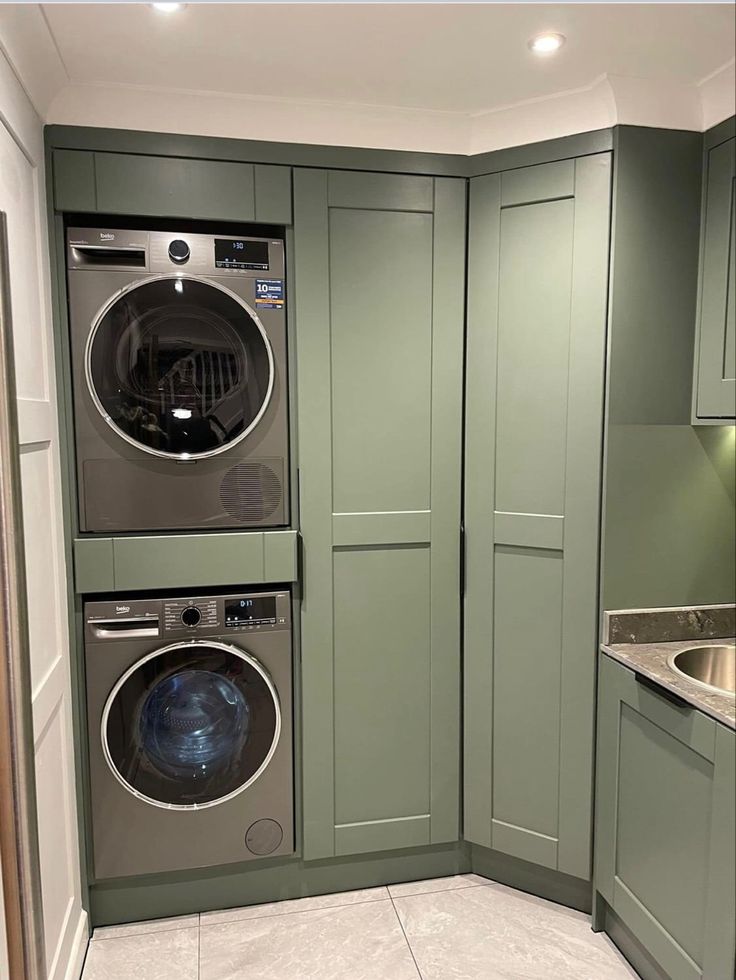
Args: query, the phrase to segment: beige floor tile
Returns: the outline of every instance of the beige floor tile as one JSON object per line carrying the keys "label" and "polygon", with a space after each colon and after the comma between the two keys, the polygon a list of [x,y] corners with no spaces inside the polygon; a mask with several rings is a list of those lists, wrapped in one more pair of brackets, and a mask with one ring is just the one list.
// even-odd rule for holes
{"label": "beige floor tile", "polygon": [[197,927],[199,923],[199,914],[182,916],[100,927],[95,929],[92,936],[92,941],[170,931],[190,927]]}
{"label": "beige floor tile", "polygon": [[378,887],[353,891],[349,891],[282,901],[221,911],[202,913],[201,920],[202,924],[212,925],[242,920],[324,909],[384,900],[389,897],[386,887]]}
{"label": "beige floor tile", "polygon": [[451,890],[395,899],[395,904],[423,980],[634,980],[637,975],[604,937],[591,933],[589,917],[498,885]]}
{"label": "beige floor tile", "polygon": [[200,932],[200,980],[332,980],[420,980],[392,903],[387,900],[213,925],[202,924]]}
{"label": "beige floor tile", "polygon": [[403,897],[413,895],[465,888],[489,883],[487,879],[474,874],[456,875],[391,885],[387,887],[392,898]]}
{"label": "beige floor tile", "polygon": [[99,940],[90,943],[83,973],[82,980],[198,980],[198,950],[199,930],[195,928],[182,929]]}

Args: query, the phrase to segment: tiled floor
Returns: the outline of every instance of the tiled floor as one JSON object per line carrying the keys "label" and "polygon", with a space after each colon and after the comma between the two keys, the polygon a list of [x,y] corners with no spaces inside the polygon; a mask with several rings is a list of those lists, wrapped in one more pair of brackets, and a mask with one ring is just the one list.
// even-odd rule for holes
{"label": "tiled floor", "polygon": [[89,949],[82,980],[362,980],[631,980],[637,976],[605,936],[591,933],[588,916],[472,875],[464,875],[202,914],[95,930]]}

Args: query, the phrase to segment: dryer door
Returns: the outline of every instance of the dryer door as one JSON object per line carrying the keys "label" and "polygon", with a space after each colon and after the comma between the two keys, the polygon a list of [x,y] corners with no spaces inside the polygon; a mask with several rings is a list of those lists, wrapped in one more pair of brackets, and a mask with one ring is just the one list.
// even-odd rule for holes
{"label": "dryer door", "polygon": [[235,647],[217,642],[192,641],[173,644],[147,655],[130,668],[117,682],[105,704],[100,731],[105,757],[114,775],[129,792],[154,806],[178,809],[193,809],[221,804],[244,790],[265,770],[276,748],[282,725],[277,693],[266,671],[253,657]]}
{"label": "dryer door", "polygon": [[258,424],[269,403],[274,383],[274,363],[270,342],[255,312],[230,290],[209,281],[178,276],[160,276],[134,283],[115,295],[97,314],[87,343],[85,367],[89,392],[100,414],[118,435],[141,450],[156,456],[180,459],[206,458],[225,451],[244,438]]}

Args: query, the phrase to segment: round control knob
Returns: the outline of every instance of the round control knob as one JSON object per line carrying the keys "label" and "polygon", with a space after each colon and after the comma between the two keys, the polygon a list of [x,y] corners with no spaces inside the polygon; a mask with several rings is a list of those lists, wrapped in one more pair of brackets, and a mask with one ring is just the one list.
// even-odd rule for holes
{"label": "round control knob", "polygon": [[201,611],[195,606],[184,608],[181,614],[182,623],[186,626],[192,628],[197,626],[201,619]]}
{"label": "round control knob", "polygon": [[190,258],[190,248],[186,241],[178,239],[171,242],[168,249],[168,254],[172,261],[178,264],[183,264]]}

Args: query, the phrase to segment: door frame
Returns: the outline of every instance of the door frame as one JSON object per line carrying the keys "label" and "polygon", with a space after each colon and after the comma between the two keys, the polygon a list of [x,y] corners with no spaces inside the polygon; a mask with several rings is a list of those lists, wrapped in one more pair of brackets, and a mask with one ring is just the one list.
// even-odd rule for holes
{"label": "door frame", "polygon": [[30,670],[30,650],[26,602],[26,581],[20,486],[18,430],[12,336],[6,214],[0,211],[0,861],[10,976],[38,980],[46,976],[36,804],[33,727]]}

